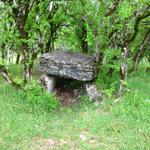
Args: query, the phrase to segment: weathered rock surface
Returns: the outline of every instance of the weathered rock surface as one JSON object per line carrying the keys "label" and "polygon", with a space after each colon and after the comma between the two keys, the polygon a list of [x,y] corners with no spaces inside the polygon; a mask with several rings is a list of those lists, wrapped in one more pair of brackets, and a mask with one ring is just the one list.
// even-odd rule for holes
{"label": "weathered rock surface", "polygon": [[103,100],[103,97],[101,92],[97,89],[96,85],[91,83],[87,83],[86,85],[86,89],[87,95],[88,95],[91,102],[99,102]]}
{"label": "weathered rock surface", "polygon": [[44,87],[47,92],[53,92],[55,87],[55,83],[56,81],[55,77],[51,76],[49,76],[44,74],[39,78],[38,83]]}
{"label": "weathered rock surface", "polygon": [[52,75],[57,76],[63,78],[75,79],[81,81],[90,81],[94,79],[95,75],[95,68],[94,61],[93,57],[89,56],[85,54],[69,52],[65,51],[57,51],[55,52],[43,54],[40,60],[40,69],[43,73],[47,73],[48,75]]}

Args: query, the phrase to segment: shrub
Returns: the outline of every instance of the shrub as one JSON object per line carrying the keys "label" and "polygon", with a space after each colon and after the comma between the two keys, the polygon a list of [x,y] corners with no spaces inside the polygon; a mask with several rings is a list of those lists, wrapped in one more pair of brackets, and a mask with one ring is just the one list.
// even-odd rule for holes
{"label": "shrub", "polygon": [[20,95],[23,96],[27,103],[31,105],[31,106],[35,108],[36,107],[41,108],[39,109],[43,109],[47,111],[56,109],[57,107],[58,109],[59,103],[59,102],[53,93],[49,93],[45,91],[44,91],[42,87],[35,82],[37,81],[31,80],[25,88],[24,91],[20,91]]}

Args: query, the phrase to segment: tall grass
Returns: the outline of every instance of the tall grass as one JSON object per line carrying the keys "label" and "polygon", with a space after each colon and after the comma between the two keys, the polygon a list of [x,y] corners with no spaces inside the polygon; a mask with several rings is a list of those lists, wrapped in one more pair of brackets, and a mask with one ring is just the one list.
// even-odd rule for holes
{"label": "tall grass", "polygon": [[[138,71],[129,78],[128,85],[129,92],[118,102],[116,102],[111,99],[107,99],[99,105],[97,106],[88,102],[86,97],[83,97],[79,103],[72,107],[68,108],[61,107],[60,109],[52,112],[48,112],[41,109],[32,109],[25,100],[18,97],[18,92],[9,85],[0,79],[0,146],[0,150],[47,150],[51,149],[54,150],[68,150],[72,149],[74,150],[78,149],[85,150],[149,150],[150,148],[150,81],[150,77],[148,73]],[[13,70],[15,75],[14,68]],[[18,74],[19,76],[19,69]]]}

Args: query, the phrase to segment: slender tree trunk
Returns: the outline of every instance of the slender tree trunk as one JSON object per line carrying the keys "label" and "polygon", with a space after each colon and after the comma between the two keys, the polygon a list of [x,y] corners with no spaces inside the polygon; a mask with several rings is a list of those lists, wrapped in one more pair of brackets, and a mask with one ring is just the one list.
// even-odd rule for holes
{"label": "slender tree trunk", "polygon": [[54,51],[54,32],[51,37],[51,44],[50,51]]}
{"label": "slender tree trunk", "polygon": [[[25,42],[22,43],[22,48],[23,60],[24,74],[24,84],[26,84],[30,78],[31,74],[31,71],[29,66],[30,58],[30,52],[28,46],[29,45]],[[25,28],[19,28],[20,30],[19,29],[22,39],[27,40],[28,38],[28,33],[23,29]]]}
{"label": "slender tree trunk", "polygon": [[1,51],[2,55],[2,59],[5,59],[5,45],[6,44],[2,43],[1,48],[2,50]]}
{"label": "slender tree trunk", "polygon": [[17,54],[16,60],[16,64],[19,64],[20,60],[20,54]]}
{"label": "slender tree trunk", "polygon": [[133,63],[134,65],[132,69],[129,71],[133,71],[137,70],[137,68],[145,53],[149,48],[150,50],[149,46],[148,48],[145,48],[145,45],[147,41],[150,41],[150,31],[148,31],[145,36],[144,40],[141,42],[139,50],[137,51],[133,59]]}
{"label": "slender tree trunk", "polygon": [[146,52],[147,49],[145,48],[144,50],[143,46],[141,46],[139,51],[136,53],[136,57],[134,59],[134,66],[132,70],[135,71],[136,71],[139,64],[143,57],[145,52]]}
{"label": "slender tree trunk", "polygon": [[50,29],[51,35],[50,33],[49,39],[46,45],[46,51],[45,49],[46,54],[48,52],[54,51],[54,32],[53,28],[54,28],[52,23],[49,25],[51,25]]}
{"label": "slender tree trunk", "polygon": [[38,52],[37,50],[37,52],[33,52],[31,56],[31,61],[29,65],[30,71],[32,69],[34,64],[34,60],[37,58]]}
{"label": "slender tree trunk", "polygon": [[23,58],[24,72],[24,83],[27,83],[30,78],[31,72],[31,70],[29,66],[29,56],[28,47],[26,43],[24,43],[22,47],[23,47]]}
{"label": "slender tree trunk", "polygon": [[52,47],[51,49],[52,45],[52,41],[51,34],[49,38],[49,39],[46,45],[46,48],[45,53],[51,52],[51,51]]}
{"label": "slender tree trunk", "polygon": [[84,19],[81,19],[80,24],[81,32],[79,33],[80,35],[81,44],[82,52],[84,53],[88,53],[88,48],[87,35],[87,31],[85,21]]}
{"label": "slender tree trunk", "polygon": [[55,33],[54,28],[55,28],[53,23],[51,23],[51,30],[50,28],[51,32],[51,38],[50,36],[51,40],[50,45],[50,50],[49,48],[50,52],[53,51],[54,51],[54,35]]}
{"label": "slender tree trunk", "polygon": [[99,53],[100,49],[100,44],[98,35],[96,35],[95,38],[95,60],[98,64],[100,60],[100,51]]}
{"label": "slender tree trunk", "polygon": [[49,36],[49,39],[46,45],[46,49],[45,52],[48,53],[46,52],[50,52],[54,51],[54,40],[52,36],[52,34],[50,38]]}
{"label": "slender tree trunk", "polygon": [[103,57],[103,52],[100,52],[100,44],[98,35],[96,33],[95,38],[95,50],[94,59],[97,65],[97,75],[99,73],[102,67]]}
{"label": "slender tree trunk", "polygon": [[3,50],[2,51],[2,59],[5,59],[5,54]]}
{"label": "slender tree trunk", "polygon": [[117,95],[118,97],[122,96],[125,91],[126,86],[125,82],[127,78],[127,69],[128,71],[127,66],[127,62],[128,50],[128,46],[125,44],[127,43],[125,43],[122,48],[121,60],[120,73],[120,84],[119,89]]}

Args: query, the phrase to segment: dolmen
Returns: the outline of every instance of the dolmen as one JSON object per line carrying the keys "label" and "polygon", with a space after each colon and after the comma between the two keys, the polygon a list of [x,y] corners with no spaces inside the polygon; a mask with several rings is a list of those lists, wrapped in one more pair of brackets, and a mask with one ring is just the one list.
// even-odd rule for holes
{"label": "dolmen", "polygon": [[61,50],[49,53],[47,53],[43,54],[40,59],[40,71],[41,71],[43,75],[41,76],[40,81],[43,81],[45,87],[48,92],[53,92],[55,88],[55,84],[58,77],[64,79],[69,79],[81,81],[84,83],[85,83],[85,88],[87,92],[87,93],[92,101],[97,101],[97,99],[101,99],[101,95],[94,84],[91,82],[95,79],[96,75],[96,65],[94,60],[93,57],[86,54],[74,52],[66,51],[59,51]]}

